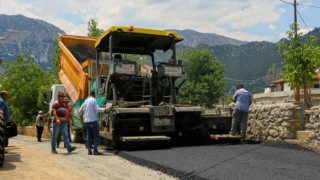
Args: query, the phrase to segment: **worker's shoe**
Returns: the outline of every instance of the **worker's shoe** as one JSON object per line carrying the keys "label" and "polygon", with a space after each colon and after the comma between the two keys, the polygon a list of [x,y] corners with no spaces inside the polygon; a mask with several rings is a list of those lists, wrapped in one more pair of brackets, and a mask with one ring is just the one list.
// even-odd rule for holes
{"label": "worker's shoe", "polygon": [[68,148],[68,153],[70,153],[76,150],[76,147],[75,146],[71,146],[69,150]]}
{"label": "worker's shoe", "polygon": [[98,151],[93,151],[93,155],[101,155],[104,154]]}
{"label": "worker's shoe", "polygon": [[88,152],[88,155],[92,155],[92,151],[90,149]]}
{"label": "worker's shoe", "polygon": [[57,151],[56,150],[52,150],[51,153],[53,154],[57,154]]}
{"label": "worker's shoe", "polygon": [[231,131],[228,133],[231,135],[236,135],[236,133]]}

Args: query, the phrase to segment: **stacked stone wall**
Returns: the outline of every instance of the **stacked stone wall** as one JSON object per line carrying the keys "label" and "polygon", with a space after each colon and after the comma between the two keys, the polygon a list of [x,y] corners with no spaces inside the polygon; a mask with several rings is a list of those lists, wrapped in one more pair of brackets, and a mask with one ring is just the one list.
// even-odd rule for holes
{"label": "stacked stone wall", "polygon": [[301,107],[293,104],[275,104],[273,105],[252,105],[250,108],[248,123],[247,136],[247,140],[260,141],[283,141],[286,139],[296,139],[296,131],[301,130]]}
{"label": "stacked stone wall", "polygon": [[318,152],[320,152],[320,107],[318,106],[310,109],[308,115],[309,116],[306,121],[305,128],[305,130],[310,131],[308,139],[306,143],[307,143],[310,148]]}

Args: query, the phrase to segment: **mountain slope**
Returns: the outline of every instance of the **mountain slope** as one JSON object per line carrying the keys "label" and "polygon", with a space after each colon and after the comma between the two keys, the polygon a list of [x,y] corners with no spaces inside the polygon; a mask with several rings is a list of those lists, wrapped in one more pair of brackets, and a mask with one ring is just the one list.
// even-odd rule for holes
{"label": "mountain slope", "polygon": [[265,78],[267,69],[273,64],[281,65],[281,59],[279,54],[275,43],[265,42],[250,42],[239,46],[231,45],[225,45],[210,47],[208,47],[217,59],[218,58],[225,67],[225,79],[227,83],[228,87],[233,87],[239,83],[244,83],[247,89],[249,89],[252,91],[259,92],[263,91],[266,84]]}
{"label": "mountain slope", "polygon": [[224,45],[226,44],[237,45],[241,45],[246,43],[246,42],[230,38],[212,33],[202,33],[192,30],[189,29],[185,30],[171,30],[177,32],[177,34],[184,37],[184,40],[180,43],[179,44],[190,47],[196,47],[201,44],[206,44],[210,46]]}
{"label": "mountain slope", "polygon": [[0,54],[2,59],[11,61],[15,60],[17,56],[22,54],[28,52],[33,56],[38,63],[44,66],[48,66],[48,59],[50,59],[53,53],[53,37],[58,36],[58,33],[64,33],[64,31],[55,26],[44,21],[30,18],[20,15],[15,15],[11,16],[7,15],[0,15],[0,37],[5,37],[4,41],[0,42]]}

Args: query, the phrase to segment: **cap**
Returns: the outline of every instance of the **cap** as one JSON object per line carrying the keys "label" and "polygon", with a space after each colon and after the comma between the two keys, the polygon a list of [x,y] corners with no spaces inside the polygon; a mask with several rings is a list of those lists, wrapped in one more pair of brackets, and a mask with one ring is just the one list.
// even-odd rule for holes
{"label": "cap", "polygon": [[8,92],[6,91],[1,91],[0,95],[2,96],[4,94],[8,94]]}
{"label": "cap", "polygon": [[41,114],[44,112],[40,111],[37,113]]}
{"label": "cap", "polygon": [[63,101],[65,102],[69,102],[71,100],[66,97],[64,97]]}

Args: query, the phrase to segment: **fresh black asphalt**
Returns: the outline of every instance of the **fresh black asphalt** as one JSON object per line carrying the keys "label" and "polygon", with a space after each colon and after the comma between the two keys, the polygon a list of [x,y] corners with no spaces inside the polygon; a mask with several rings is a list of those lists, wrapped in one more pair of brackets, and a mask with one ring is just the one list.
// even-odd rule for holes
{"label": "fresh black asphalt", "polygon": [[144,148],[136,150],[121,150],[116,153],[120,156],[140,165],[146,166],[164,172],[180,179],[197,179],[248,180],[320,180],[320,157],[317,153],[307,150],[296,145],[292,145],[284,143],[271,143],[249,144],[219,144],[196,145],[180,146],[172,146],[168,148],[162,148],[152,149]]}

